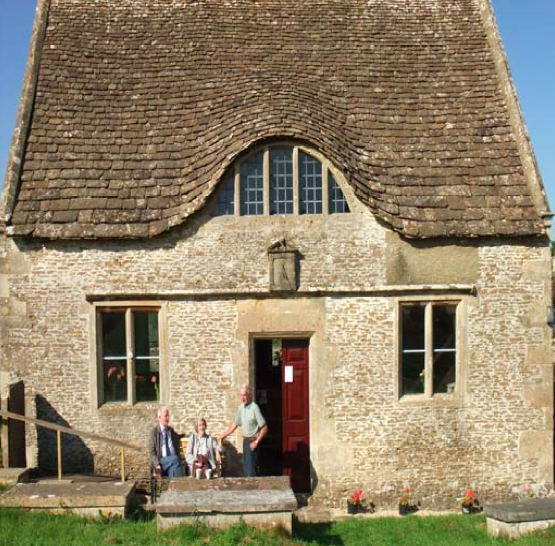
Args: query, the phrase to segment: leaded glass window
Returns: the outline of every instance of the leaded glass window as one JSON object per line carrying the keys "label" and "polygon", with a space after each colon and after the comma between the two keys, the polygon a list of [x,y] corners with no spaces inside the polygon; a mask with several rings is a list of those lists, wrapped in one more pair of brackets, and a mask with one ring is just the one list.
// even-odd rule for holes
{"label": "leaded glass window", "polygon": [[343,192],[330,172],[328,176],[329,196],[329,214],[340,213],[346,213],[350,212],[348,205]]}
{"label": "leaded glass window", "polygon": [[322,214],[322,163],[308,154],[301,152],[299,154],[299,193],[300,197],[299,210],[300,214]]}
{"label": "leaded glass window", "polygon": [[230,176],[224,183],[224,185],[218,196],[218,200],[216,205],[215,212],[214,211],[215,216],[232,215],[234,214],[235,200],[235,188],[234,177]]}
{"label": "leaded glass window", "polygon": [[333,214],[350,212],[350,208],[340,185],[331,171],[331,164],[317,153],[304,146],[285,142],[265,146],[232,165],[217,196],[212,215],[221,216],[237,214],[244,216],[256,215],[313,214]]}
{"label": "leaded glass window", "polygon": [[270,214],[293,214],[294,210],[294,191],[293,184],[294,180],[293,173],[293,152],[292,148],[270,148]]}
{"label": "leaded glass window", "polygon": [[264,212],[264,192],[263,153],[259,153],[243,162],[240,168],[241,206],[241,215],[262,215]]}

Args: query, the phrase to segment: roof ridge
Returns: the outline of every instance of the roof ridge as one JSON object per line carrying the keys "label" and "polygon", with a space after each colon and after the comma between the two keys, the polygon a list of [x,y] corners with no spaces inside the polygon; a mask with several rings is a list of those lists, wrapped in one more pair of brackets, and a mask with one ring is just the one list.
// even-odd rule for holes
{"label": "roof ridge", "polygon": [[20,176],[26,145],[28,133],[30,128],[41,59],[50,8],[51,0],[38,0],[35,15],[28,55],[14,131],[11,142],[0,207],[0,223],[3,227],[8,223],[12,215],[20,185]]}

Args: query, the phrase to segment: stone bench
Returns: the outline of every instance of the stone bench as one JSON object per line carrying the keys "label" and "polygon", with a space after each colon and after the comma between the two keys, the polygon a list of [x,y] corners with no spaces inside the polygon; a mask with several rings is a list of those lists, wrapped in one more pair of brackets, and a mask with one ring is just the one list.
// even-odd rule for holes
{"label": "stone bench", "polygon": [[180,478],[172,480],[167,491],[162,494],[156,506],[157,519],[159,531],[183,523],[193,523],[199,520],[212,527],[225,527],[236,523],[241,520],[252,526],[270,528],[280,526],[291,533],[292,527],[292,512],[297,509],[297,501],[287,477],[275,477],[261,478],[222,478],[210,480],[198,480],[190,478]]}
{"label": "stone bench", "polygon": [[487,531],[490,536],[497,537],[517,538],[524,534],[535,531],[545,529],[551,526],[555,526],[555,499],[532,499],[516,502],[484,506],[484,512],[487,518]]}

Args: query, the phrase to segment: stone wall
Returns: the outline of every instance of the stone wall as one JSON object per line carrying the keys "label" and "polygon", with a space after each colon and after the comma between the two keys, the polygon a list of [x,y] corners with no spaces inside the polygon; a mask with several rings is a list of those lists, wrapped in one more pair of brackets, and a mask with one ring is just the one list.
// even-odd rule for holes
{"label": "stone wall", "polygon": [[[310,336],[311,456],[316,487],[314,502],[333,504],[359,486],[380,502],[389,503],[407,483],[431,505],[444,506],[470,486],[489,498],[504,496],[513,484],[553,481],[553,371],[550,328],[546,324],[547,307],[551,304],[551,262],[546,240],[534,239],[410,244],[377,223],[371,214],[356,207],[351,215],[211,218],[204,211],[185,226],[149,241],[41,242],[3,237],[0,289],[2,319],[0,384],[3,390],[9,382],[24,379],[29,409],[41,417],[142,445],[155,421],[155,405],[96,405],[93,302],[101,298],[158,299],[165,304],[167,337],[166,373],[169,383],[164,386],[162,399],[169,404],[176,429],[191,432],[195,416],[206,416],[211,432],[219,434],[233,416],[237,404],[236,387],[254,376],[250,342],[253,334],[306,332]],[[469,316],[464,329],[467,342],[462,368],[460,396],[411,403],[397,398],[396,325],[397,297],[405,296],[461,294]],[[270,294],[267,248],[283,235],[301,253],[299,293],[285,298]],[[93,442],[65,439],[64,466],[67,471],[90,470],[118,473],[119,452]],[[54,436],[29,430],[29,457],[47,468],[55,463]],[[128,468],[132,477],[146,474],[147,456],[129,456]]]}

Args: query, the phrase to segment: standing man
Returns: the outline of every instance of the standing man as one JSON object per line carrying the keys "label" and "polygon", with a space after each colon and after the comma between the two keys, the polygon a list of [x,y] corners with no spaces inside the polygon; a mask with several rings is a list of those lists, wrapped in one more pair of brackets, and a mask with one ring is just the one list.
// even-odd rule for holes
{"label": "standing man", "polygon": [[258,469],[258,446],[268,431],[268,427],[264,418],[257,404],[252,401],[251,391],[249,385],[245,385],[240,388],[239,394],[242,402],[237,411],[234,423],[233,422],[219,439],[221,443],[240,426],[243,428],[243,457],[244,473],[245,477],[256,477]]}
{"label": "standing man", "polygon": [[157,412],[158,423],[150,433],[149,442],[149,455],[157,474],[167,474],[170,481],[175,477],[181,477],[182,473],[180,457],[180,440],[181,436],[176,433],[173,428],[169,426],[169,421],[170,417],[168,408],[162,405]]}

